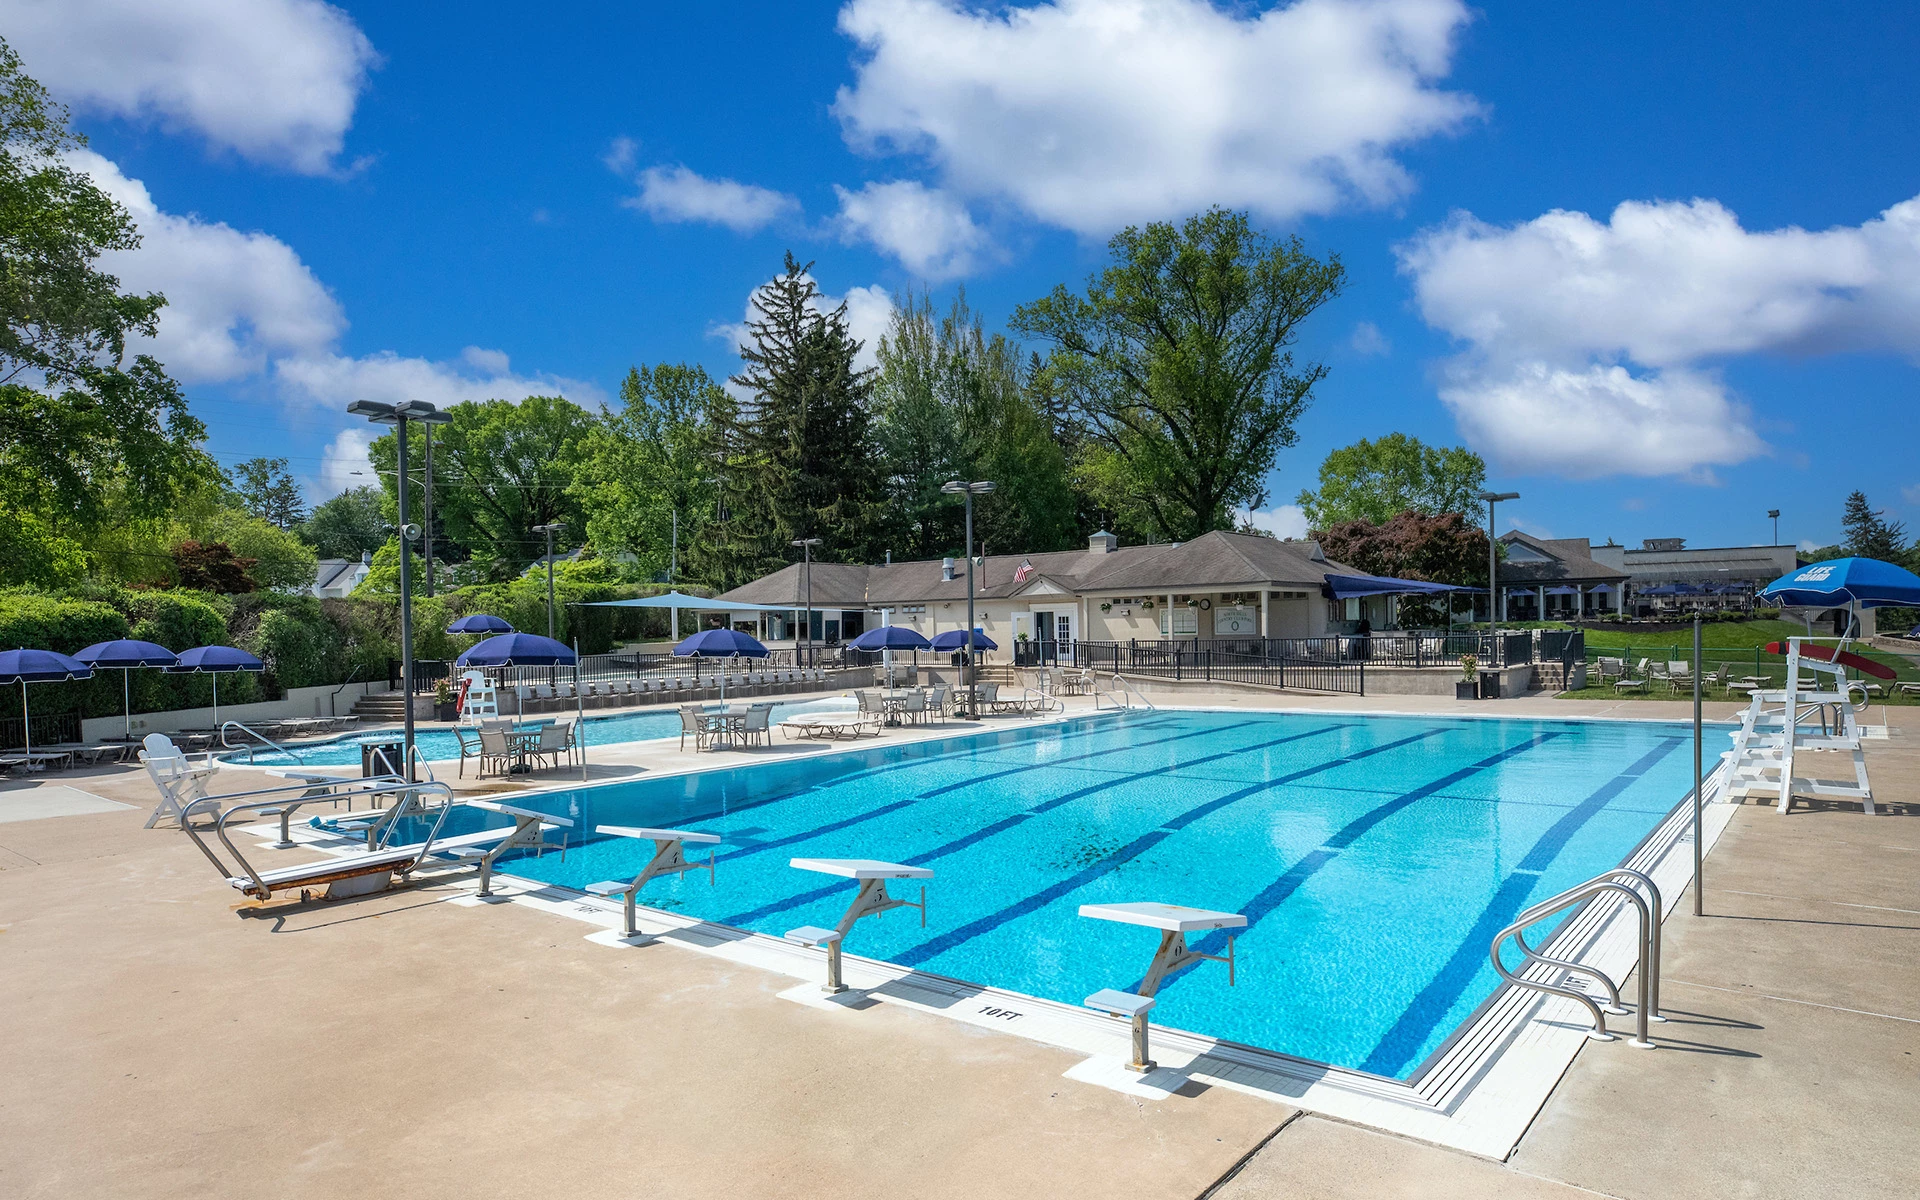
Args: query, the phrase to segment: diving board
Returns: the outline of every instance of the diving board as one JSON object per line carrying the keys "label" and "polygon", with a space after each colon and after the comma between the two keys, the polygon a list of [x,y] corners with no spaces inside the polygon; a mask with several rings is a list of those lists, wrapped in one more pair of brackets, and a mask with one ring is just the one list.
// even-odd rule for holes
{"label": "diving board", "polygon": [[911,901],[888,895],[885,882],[890,879],[929,879],[935,876],[933,869],[869,859],[795,858],[789,861],[792,867],[856,880],[859,886],[854,898],[834,929],[805,926],[786,932],[787,938],[809,946],[824,947],[827,958],[827,980],[822,990],[828,994],[837,994],[847,990],[842,980],[841,952],[843,940],[858,920],[901,907],[919,908],[921,927],[926,925],[925,889],[923,884],[919,901]]}
{"label": "diving board", "polygon": [[706,870],[709,875],[710,887],[714,882],[714,858],[711,850],[704,862],[688,862],[684,853],[684,843],[711,844],[721,841],[720,835],[698,831],[645,827],[598,825],[594,832],[604,835],[654,841],[655,854],[631,881],[604,881],[587,885],[588,894],[604,897],[623,895],[625,920],[624,938],[638,945],[642,937],[636,927],[636,894],[650,879],[667,874],[681,875],[689,871]]}

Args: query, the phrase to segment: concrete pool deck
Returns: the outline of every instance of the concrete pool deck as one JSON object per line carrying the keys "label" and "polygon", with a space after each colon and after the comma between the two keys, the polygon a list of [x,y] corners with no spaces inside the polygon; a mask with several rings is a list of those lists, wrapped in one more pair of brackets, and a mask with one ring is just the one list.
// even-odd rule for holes
{"label": "concrete pool deck", "polygon": [[[933,1196],[1485,1197],[1907,1195],[1920,1167],[1910,1116],[1920,1096],[1920,734],[1920,711],[1892,709],[1892,736],[1867,750],[1884,816],[1819,805],[1787,816],[1743,805],[1707,862],[1707,917],[1692,918],[1689,897],[1667,921],[1664,1050],[1583,1049],[1508,1162],[1500,1164],[1307,1114],[1218,1086],[1151,1101],[1062,1078],[1080,1056],[887,1005],[832,1013],[778,999],[789,978],[663,947],[616,953],[583,940],[576,925],[519,905],[461,906],[468,875],[337,905],[279,906],[268,919],[236,920],[234,895],[177,831],[140,829],[153,798],[143,774],[105,767],[0,787],[0,796],[60,784],[137,808],[0,823],[0,1012],[8,1013],[7,1070],[0,1073],[0,1191],[10,1196],[386,1195],[757,1196],[882,1193]],[[1440,698],[1247,697],[1182,695],[1184,704],[1520,716],[1681,717],[1672,702],[1524,699],[1463,706]],[[652,745],[608,753],[604,768],[638,773],[737,763],[766,752],[684,755]],[[231,768],[221,791],[264,776]]]}

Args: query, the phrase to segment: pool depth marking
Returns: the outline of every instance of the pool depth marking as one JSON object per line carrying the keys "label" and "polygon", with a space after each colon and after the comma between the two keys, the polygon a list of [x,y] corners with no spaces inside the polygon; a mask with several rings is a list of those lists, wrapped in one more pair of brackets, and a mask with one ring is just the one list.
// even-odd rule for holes
{"label": "pool depth marking", "polygon": [[1452,956],[1414,998],[1364,1061],[1361,1070],[1397,1078],[1435,1026],[1448,1012],[1488,959],[1492,936],[1518,915],[1542,873],[1576,832],[1608,803],[1689,738],[1669,737],[1573,807],[1545,831],[1502,882]]}
{"label": "pool depth marking", "polygon": [[[1125,846],[1067,878],[1003,908],[922,943],[895,956],[893,961],[908,966],[917,966],[955,946],[1041,908],[1128,861],[1177,832],[1165,824],[1133,840]],[[1453,727],[1430,729],[1247,787],[1199,807],[1212,811],[1229,803],[1376,755],[1453,731]]]}

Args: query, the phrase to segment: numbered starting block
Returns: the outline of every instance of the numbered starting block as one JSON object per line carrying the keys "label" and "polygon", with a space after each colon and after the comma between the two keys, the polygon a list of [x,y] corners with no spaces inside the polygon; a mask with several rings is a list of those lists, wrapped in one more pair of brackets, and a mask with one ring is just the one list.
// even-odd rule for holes
{"label": "numbered starting block", "polygon": [[1187,932],[1242,928],[1248,924],[1244,915],[1155,902],[1081,905],[1079,915],[1162,930],[1160,945],[1136,993],[1104,988],[1082,1001],[1088,1007],[1130,1020],[1132,1027],[1132,1059],[1126,1067],[1141,1074],[1156,1067],[1149,1054],[1148,1013],[1155,1007],[1155,994],[1167,975],[1204,960],[1227,963],[1230,987],[1235,982],[1234,940],[1229,936],[1226,955],[1201,954],[1186,943]]}
{"label": "numbered starting block", "polygon": [[620,895],[624,900],[624,939],[633,940],[641,938],[636,926],[636,894],[650,880],[658,876],[704,870],[708,872],[711,887],[715,879],[713,854],[710,850],[705,862],[690,862],[685,858],[684,845],[689,842],[704,844],[718,843],[721,839],[717,834],[685,830],[602,825],[594,827],[597,833],[609,836],[653,840],[656,852],[642,870],[630,881],[605,881],[591,884],[585,889],[589,894],[605,897]]}
{"label": "numbered starting block", "polygon": [[827,980],[822,990],[828,994],[837,994],[847,990],[842,981],[841,948],[845,937],[859,919],[902,907],[914,907],[920,910],[921,927],[925,926],[926,916],[924,884],[917,902],[890,896],[885,883],[890,879],[928,879],[934,876],[932,869],[873,860],[796,858],[789,861],[793,868],[841,876],[859,881],[859,888],[851,904],[833,929],[805,926],[790,931],[785,935],[788,939],[827,950]]}

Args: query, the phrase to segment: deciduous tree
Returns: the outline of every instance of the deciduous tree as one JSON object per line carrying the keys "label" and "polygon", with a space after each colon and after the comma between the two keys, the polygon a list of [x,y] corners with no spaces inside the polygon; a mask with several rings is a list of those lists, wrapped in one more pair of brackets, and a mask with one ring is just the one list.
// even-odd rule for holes
{"label": "deciduous tree", "polygon": [[1408,510],[1428,514],[1456,513],[1473,522],[1485,512],[1475,493],[1485,488],[1486,466],[1480,456],[1463,447],[1429,447],[1413,436],[1395,432],[1374,441],[1365,439],[1330,452],[1319,467],[1318,490],[1302,490],[1296,500],[1311,527],[1324,529],[1340,523],[1361,520],[1383,525]]}

